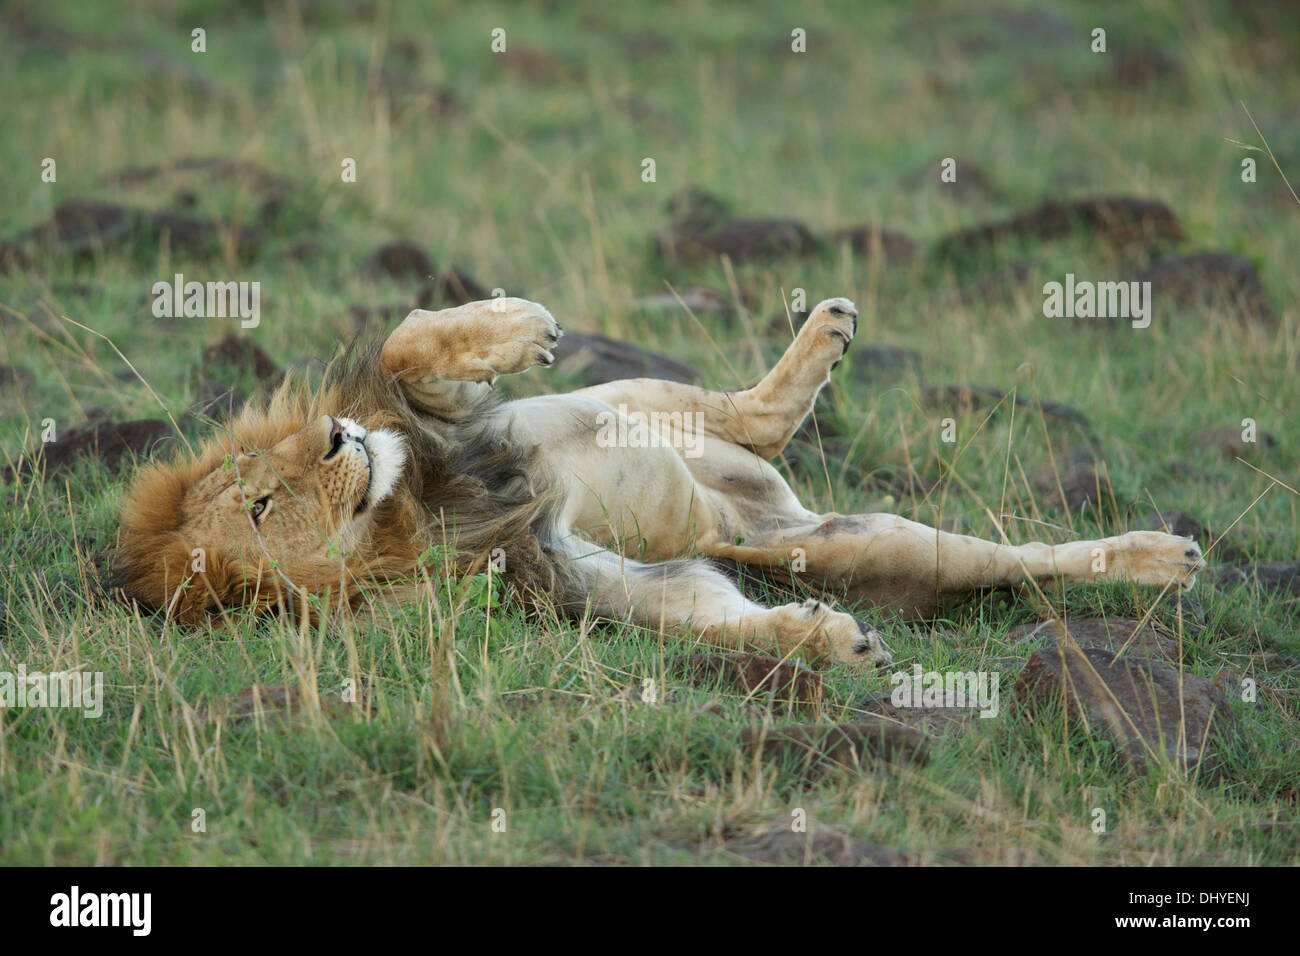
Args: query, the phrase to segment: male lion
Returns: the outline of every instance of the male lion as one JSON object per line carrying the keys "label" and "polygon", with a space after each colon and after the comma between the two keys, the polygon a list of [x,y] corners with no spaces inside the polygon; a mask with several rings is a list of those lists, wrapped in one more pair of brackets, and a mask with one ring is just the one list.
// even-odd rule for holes
{"label": "male lion", "polygon": [[[525,299],[504,298],[437,311],[413,310],[379,348],[354,348],[329,369],[319,390],[285,383],[264,407],[247,409],[191,458],[146,466],[128,489],[119,535],[118,582],[128,596],[190,621],[239,605],[311,611],[313,595],[348,607],[411,579],[424,551],[445,544],[463,573],[483,568],[492,555],[504,556],[503,577],[520,598],[548,595],[558,608],[690,633],[705,642],[843,662],[888,664],[891,654],[879,634],[817,600],[770,608],[751,602],[710,562],[682,554],[728,559],[781,572],[799,548],[806,577],[857,600],[912,616],[927,615],[979,588],[1053,577],[1082,582],[1110,575],[1153,586],[1191,585],[1203,561],[1192,539],[1147,531],[1067,544],[1002,544],[937,530],[891,514],[820,514],[804,508],[770,462],[804,420],[856,332],[856,308],[844,297],[817,304],[785,355],[754,388],[727,393],[657,380],[618,381],[569,393],[499,403],[490,387],[498,376],[549,364],[562,329],[544,307]],[[643,440],[602,441],[602,429]]]}

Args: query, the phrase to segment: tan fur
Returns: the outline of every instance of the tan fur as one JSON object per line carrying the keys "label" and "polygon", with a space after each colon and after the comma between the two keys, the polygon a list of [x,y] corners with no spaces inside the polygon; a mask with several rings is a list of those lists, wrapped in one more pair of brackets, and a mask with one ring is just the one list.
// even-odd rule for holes
{"label": "tan fur", "polygon": [[[911,616],[927,615],[979,588],[1053,577],[1079,582],[1112,575],[1152,586],[1191,585],[1202,558],[1192,540],[1149,531],[1063,545],[1006,545],[936,530],[893,515],[818,514],[804,508],[768,460],[778,454],[802,422],[856,332],[856,310],[846,298],[820,302],[776,367],[755,388],[727,394],[656,380],[632,380],[497,405],[489,387],[495,377],[550,363],[561,329],[543,306],[520,299],[498,299],[435,312],[413,311],[376,352],[360,352],[332,370],[317,393],[287,383],[265,409],[248,410],[190,460],[150,465],[132,484],[123,513],[119,564],[123,589],[134,598],[194,620],[213,610],[241,604],[307,606],[307,595],[329,594],[346,605],[410,575],[422,550],[447,542],[464,568],[480,567],[492,554],[504,557],[506,578],[519,596],[549,594],[560,607],[687,633],[707,642],[858,663],[886,664],[889,651],[877,633],[817,601],[767,608],[749,601],[701,556],[731,559],[789,575],[795,553],[806,562],[802,575],[850,597]],[[390,495],[365,502],[376,481],[375,451],[400,445],[407,450]],[[636,441],[607,442],[608,428],[643,416],[651,423]],[[207,570],[194,570],[193,549],[203,548]],[[350,436],[331,457],[341,427]]]}

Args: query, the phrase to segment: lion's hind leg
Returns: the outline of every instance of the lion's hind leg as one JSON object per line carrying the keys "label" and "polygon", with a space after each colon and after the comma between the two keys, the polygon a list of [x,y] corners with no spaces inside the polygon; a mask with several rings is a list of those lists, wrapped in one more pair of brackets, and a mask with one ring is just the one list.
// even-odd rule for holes
{"label": "lion's hind leg", "polygon": [[615,406],[642,413],[699,417],[704,433],[750,450],[765,460],[779,454],[812,410],[817,396],[846,352],[856,330],[857,310],[849,299],[837,298],[823,301],[814,308],[785,354],[760,382],[752,388],[734,392],[716,392],[692,385],[648,379],[614,381],[579,391]]}
{"label": "lion's hind leg", "polygon": [[786,522],[755,530],[740,543],[722,542],[709,553],[756,565],[790,565],[795,555],[804,573],[846,591],[850,597],[912,616],[928,616],[982,588],[1018,585],[1030,580],[1058,578],[1074,583],[1117,578],[1157,587],[1191,587],[1203,563],[1199,547],[1191,539],[1153,531],[1137,531],[1105,538],[1052,545],[1039,542],[1012,545],[946,532],[892,514],[815,516],[812,521],[795,514]]}

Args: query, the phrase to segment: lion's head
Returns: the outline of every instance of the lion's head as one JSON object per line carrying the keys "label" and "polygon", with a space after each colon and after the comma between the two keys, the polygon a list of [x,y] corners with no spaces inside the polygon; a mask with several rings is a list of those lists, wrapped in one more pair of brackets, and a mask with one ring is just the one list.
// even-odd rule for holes
{"label": "lion's head", "polygon": [[537,469],[535,450],[513,441],[490,392],[469,401],[459,423],[432,419],[415,412],[392,377],[381,370],[377,346],[353,345],[331,366],[319,387],[285,381],[265,406],[251,405],[192,454],[146,465],[129,485],[122,510],[112,578],[125,597],[193,623],[215,611],[247,606],[311,612],[303,597],[328,592],[340,603],[355,607],[367,589],[397,590],[411,581],[422,553],[435,544],[454,557],[457,573],[478,573],[494,551],[509,554],[508,566],[499,569],[507,585],[521,597],[553,591],[566,579],[562,563],[539,542],[537,531],[549,527],[559,507],[558,492]]}
{"label": "lion's head", "polygon": [[407,440],[398,429],[366,426],[331,412],[331,392],[318,396],[286,384],[265,408],[249,408],[192,457],[148,465],[129,486],[122,512],[116,564],[118,583],[129,597],[194,622],[207,611],[243,605],[274,605],[294,591],[350,593],[359,568],[383,557],[375,539],[376,523],[402,526],[393,499],[408,459]]}

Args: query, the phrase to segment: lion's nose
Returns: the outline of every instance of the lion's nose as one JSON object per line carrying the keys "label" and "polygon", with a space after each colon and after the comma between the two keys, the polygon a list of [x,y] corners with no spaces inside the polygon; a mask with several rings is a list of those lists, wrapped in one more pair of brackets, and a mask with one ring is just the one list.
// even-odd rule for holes
{"label": "lion's nose", "polygon": [[338,453],[342,447],[346,431],[344,426],[336,419],[330,416],[330,430],[329,434],[330,448],[323,460],[328,461]]}

